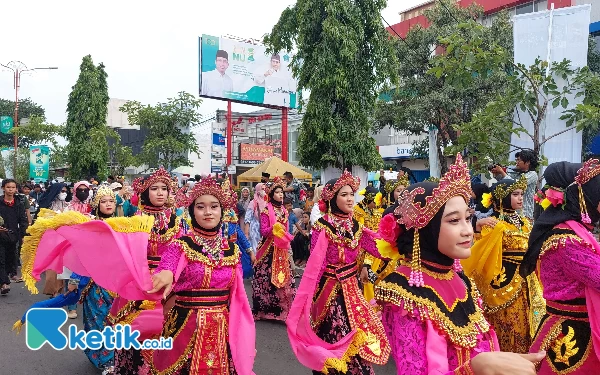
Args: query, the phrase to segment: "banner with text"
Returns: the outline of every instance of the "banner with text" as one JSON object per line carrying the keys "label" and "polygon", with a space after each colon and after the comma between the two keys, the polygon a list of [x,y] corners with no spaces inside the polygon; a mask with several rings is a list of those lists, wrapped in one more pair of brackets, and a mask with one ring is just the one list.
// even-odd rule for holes
{"label": "banner with text", "polygon": [[245,144],[240,144],[240,163],[245,164],[257,164],[274,155],[274,147],[265,145]]}
{"label": "banner with text", "polygon": [[291,74],[290,66],[292,55],[283,51],[277,54],[267,55],[265,47],[240,41],[207,35],[203,35],[200,39],[200,96],[221,99],[291,108],[297,108],[297,83]]}
{"label": "banner with text", "polygon": [[49,164],[50,148],[45,145],[39,145],[37,146],[30,146],[30,170],[29,174],[30,178],[34,179],[36,183],[49,180]]}

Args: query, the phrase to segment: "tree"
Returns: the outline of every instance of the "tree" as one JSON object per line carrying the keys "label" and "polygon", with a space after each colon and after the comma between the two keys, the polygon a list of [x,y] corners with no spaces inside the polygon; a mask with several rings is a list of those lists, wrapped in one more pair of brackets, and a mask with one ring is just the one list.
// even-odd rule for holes
{"label": "tree", "polygon": [[395,56],[389,42],[389,36],[382,24],[381,13],[386,4],[385,0],[298,0],[295,5],[283,11],[278,22],[263,40],[269,53],[297,50],[291,62],[292,71],[298,82],[298,90],[311,90],[298,136],[298,157],[301,165],[318,169],[329,167],[347,168],[357,164],[367,170],[378,170],[383,164],[374,140],[370,135],[373,122],[374,107],[379,87],[388,79],[394,76],[390,67],[395,66]]}
{"label": "tree", "polygon": [[[503,75],[507,83],[504,89],[496,93],[486,106],[477,111],[469,122],[450,123],[460,134],[453,148],[455,152],[467,149],[471,156],[475,156],[475,167],[483,171],[490,162],[506,162],[511,151],[521,148],[510,143],[512,135],[525,135],[531,139],[531,149],[543,159],[542,148],[545,143],[554,137],[571,130],[581,131],[585,128],[597,129],[599,116],[594,119],[593,112],[597,113],[600,102],[600,78],[586,67],[574,69],[568,60],[548,64],[538,58],[530,67],[514,62],[512,52],[497,44],[493,43],[488,45],[481,42],[481,36],[485,31],[483,26],[474,21],[462,23],[456,32],[441,40],[447,50],[445,56],[436,59],[436,65],[431,69],[431,73],[443,78],[457,87],[471,86],[473,80],[491,75]],[[563,108],[561,119],[566,120],[566,128],[556,133],[546,136],[542,132],[543,122],[549,110],[559,106]],[[577,97],[585,95],[583,103],[572,109],[567,110],[571,94]],[[531,120],[533,131],[527,130],[525,119]],[[469,40],[463,36],[468,34],[477,36]]]}
{"label": "tree", "polygon": [[[19,107],[18,118],[19,122],[25,118],[31,119],[35,116],[40,118],[45,122],[45,112],[42,107],[28,98],[19,100]],[[11,118],[14,116],[15,102],[10,100],[0,99],[0,116],[10,116]],[[12,134],[8,134],[0,133],[0,146],[7,147],[14,147],[14,138]],[[18,137],[18,147],[28,147],[32,141],[26,137]]]}
{"label": "tree", "polygon": [[109,100],[107,82],[107,75],[102,63],[95,67],[90,54],[83,58],[80,68],[80,75],[70,94],[67,109],[68,115],[65,130],[65,134],[68,144],[66,148],[68,163],[70,167],[69,176],[74,179],[81,179],[93,176],[103,179],[107,177],[109,156],[107,138],[110,134],[106,121]]}
{"label": "tree", "polygon": [[57,137],[61,137],[65,135],[65,127],[63,126],[46,123],[43,117],[36,115],[31,115],[29,124],[26,126],[15,127],[11,130],[11,134],[17,134],[19,138],[27,139],[31,145],[36,145],[46,143],[50,143],[54,148],[58,147]]}
{"label": "tree", "polygon": [[109,153],[110,171],[111,175],[125,175],[125,168],[132,166],[139,166],[138,158],[134,156],[131,147],[122,145],[120,135],[116,131],[112,131],[112,134],[109,135],[110,142],[109,143]]}
{"label": "tree", "polygon": [[182,166],[191,166],[188,156],[191,152],[199,154],[199,149],[193,134],[187,133],[183,130],[200,123],[202,116],[197,112],[202,102],[189,93],[181,92],[174,98],[169,98],[167,103],[160,103],[155,106],[143,106],[140,102],[134,101],[128,102],[119,109],[128,115],[129,123],[138,125],[149,130],[140,153],[137,157],[137,162],[140,166],[144,164],[149,168],[163,166],[169,170]]}
{"label": "tree", "polygon": [[[19,182],[27,181],[30,180],[29,171],[30,173],[30,150],[27,148],[19,148],[17,156],[17,164],[16,173],[12,174],[14,179]],[[8,170],[12,171],[14,167],[14,151],[10,151],[7,155],[7,157],[2,159],[3,164],[2,168],[4,171]]]}
{"label": "tree", "polygon": [[[414,27],[409,31],[404,40],[394,37],[395,49],[399,62],[394,66],[399,76],[399,84],[392,89],[386,88],[383,96],[390,100],[379,100],[375,117],[377,130],[387,126],[412,134],[419,135],[430,130],[437,130],[436,145],[443,174],[448,168],[444,154],[444,149],[458,140],[458,132],[449,125],[469,122],[476,111],[481,108],[506,84],[503,75],[491,75],[474,77],[468,84],[458,87],[441,75],[436,76],[429,73],[438,58],[443,55],[443,50],[438,40],[458,32],[460,23],[484,16],[481,7],[474,5],[464,8],[459,7],[455,1],[443,0],[424,13],[430,24],[428,28]],[[476,39],[483,45],[495,44],[503,46],[508,50],[512,50],[512,27],[507,13],[501,13],[494,21],[491,27],[483,29],[477,36],[469,30],[459,30],[466,41]],[[413,156],[428,154],[428,139],[414,146]]]}

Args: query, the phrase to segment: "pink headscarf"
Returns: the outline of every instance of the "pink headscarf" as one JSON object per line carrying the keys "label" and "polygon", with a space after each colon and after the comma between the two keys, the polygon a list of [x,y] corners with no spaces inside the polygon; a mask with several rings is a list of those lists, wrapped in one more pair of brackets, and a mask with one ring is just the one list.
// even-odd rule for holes
{"label": "pink headscarf", "polygon": [[[92,211],[89,203],[91,199],[91,193],[88,197],[84,202],[80,201],[74,193],[72,199],[69,204],[68,209],[70,210],[79,212],[83,214],[88,214]],[[86,181],[80,181],[74,184],[74,191],[76,192],[79,186],[84,185],[90,188],[90,184]]]}
{"label": "pink headscarf", "polygon": [[249,204],[248,209],[254,212],[256,218],[259,218],[261,212],[266,208],[267,202],[265,198],[266,197],[265,186],[263,183],[260,183],[255,186],[255,190],[254,197]]}

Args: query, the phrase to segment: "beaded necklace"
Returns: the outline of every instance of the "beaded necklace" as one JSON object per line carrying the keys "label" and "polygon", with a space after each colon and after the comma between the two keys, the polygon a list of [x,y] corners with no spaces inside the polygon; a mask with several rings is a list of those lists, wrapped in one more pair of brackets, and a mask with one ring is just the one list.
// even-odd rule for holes
{"label": "beaded necklace", "polygon": [[197,245],[201,246],[201,251],[210,259],[214,262],[217,262],[223,258],[225,250],[229,249],[229,245],[226,237],[219,236],[216,234],[208,235],[204,233],[200,232],[196,229],[194,229],[191,234],[192,239]]}

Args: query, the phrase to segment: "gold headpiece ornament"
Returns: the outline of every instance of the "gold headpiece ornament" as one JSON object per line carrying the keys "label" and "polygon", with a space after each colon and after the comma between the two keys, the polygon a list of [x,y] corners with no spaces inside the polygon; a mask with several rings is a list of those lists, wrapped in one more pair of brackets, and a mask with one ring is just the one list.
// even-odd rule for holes
{"label": "gold headpiece ornament", "polygon": [[349,185],[354,193],[356,193],[360,185],[360,178],[353,176],[349,171],[345,170],[342,174],[338,179],[333,186],[326,184],[323,189],[321,195],[321,200],[326,201],[330,201],[340,189],[344,186]]}
{"label": "gold headpiece ornament", "polygon": [[[197,182],[191,190],[188,190],[187,186],[182,187],[177,193],[176,197],[177,207],[189,207],[199,197],[203,195],[211,195],[217,198],[221,205],[223,211],[236,207],[237,199],[235,192],[226,192],[224,187],[220,186],[212,176],[203,178],[200,182]],[[231,190],[229,185],[227,185],[226,189]]]}
{"label": "gold headpiece ornament", "polygon": [[269,191],[275,190],[277,188],[285,189],[287,186],[287,184],[281,177],[277,176],[274,178],[273,178],[268,187]]}
{"label": "gold headpiece ornament", "polygon": [[422,187],[416,187],[411,191],[405,190],[399,198],[399,205],[394,214],[399,217],[398,223],[404,225],[407,230],[414,229],[414,235],[413,250],[411,264],[411,273],[409,283],[412,286],[424,286],[420,262],[420,255],[419,230],[425,227],[449,199],[458,196],[462,197],[467,204],[470,200],[472,192],[469,170],[467,165],[462,159],[461,155],[457,154],[455,163],[450,168],[448,172],[440,179],[438,187],[434,188],[432,194],[426,197],[424,206],[419,202],[415,202],[415,197],[420,194],[424,194],[426,190]]}
{"label": "gold headpiece ornament", "polygon": [[496,199],[499,203],[499,207],[495,208],[502,214],[504,209],[502,200],[511,194],[516,190],[521,190],[525,191],[527,188],[527,179],[525,174],[521,174],[519,178],[511,184],[507,183],[501,183],[497,185],[491,193],[483,193],[481,203],[485,208],[489,208],[493,204]]}
{"label": "gold headpiece ornament", "polygon": [[133,181],[132,186],[136,194],[141,194],[149,188],[156,183],[161,182],[165,184],[171,190],[173,181],[168,171],[161,167],[159,169],[150,175],[145,177],[139,177]]}
{"label": "gold headpiece ornament", "polygon": [[100,200],[104,197],[109,196],[114,199],[116,199],[116,195],[112,189],[108,186],[101,186],[97,191],[91,203],[91,207],[95,209],[99,207]]}
{"label": "gold headpiece ornament", "polygon": [[408,174],[407,176],[406,174],[401,176],[399,175],[397,180],[390,180],[386,181],[386,183],[384,187],[384,189],[387,194],[391,194],[398,186],[402,186],[406,187],[410,185]]}
{"label": "gold headpiece ornament", "polygon": [[589,159],[583,164],[582,168],[579,169],[575,178],[575,182],[578,186],[579,194],[579,199],[581,214],[582,222],[587,224],[591,224],[591,220],[588,213],[585,201],[585,197],[583,193],[582,186],[600,174],[600,161],[597,159]]}
{"label": "gold headpiece ornament", "polygon": [[238,218],[236,212],[234,208],[237,202],[237,195],[231,186],[228,176],[226,176],[221,184],[222,189],[225,197],[232,199],[236,202],[233,207],[226,210],[224,214],[224,221],[229,222],[238,223]]}

